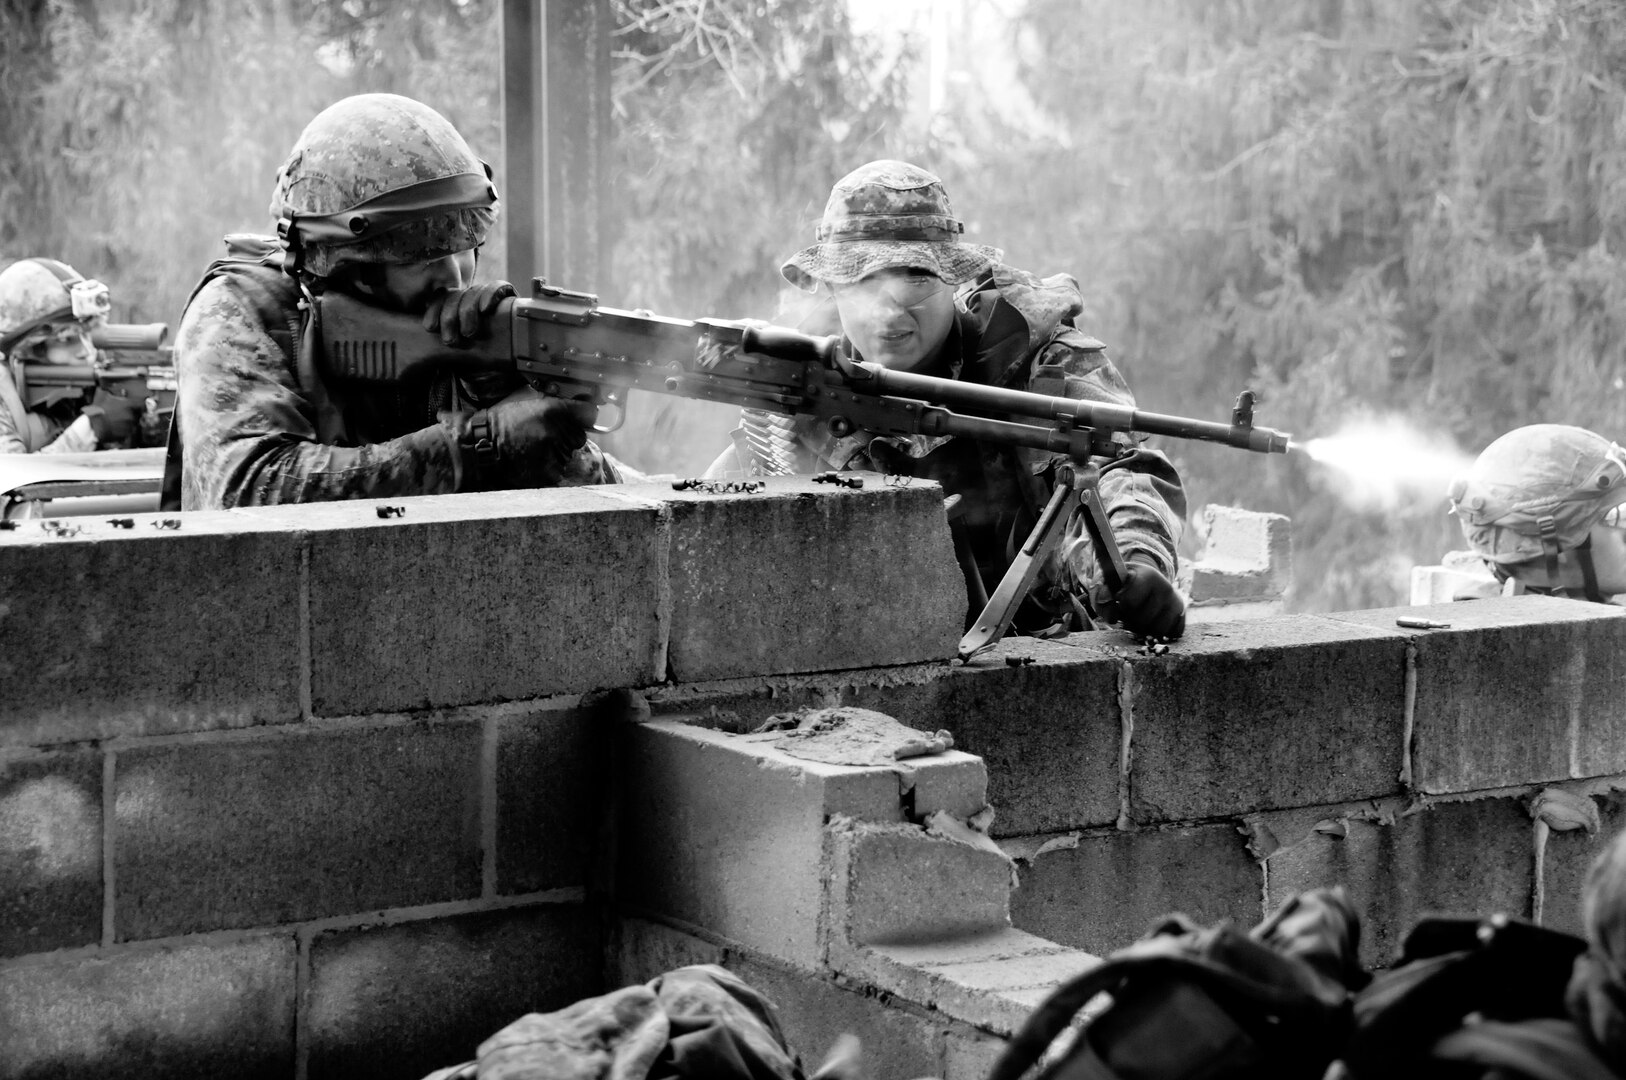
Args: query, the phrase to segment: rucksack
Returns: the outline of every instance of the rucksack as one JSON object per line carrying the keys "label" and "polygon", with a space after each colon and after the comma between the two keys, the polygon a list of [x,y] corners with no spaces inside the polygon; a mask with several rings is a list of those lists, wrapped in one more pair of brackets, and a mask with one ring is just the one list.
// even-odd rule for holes
{"label": "rucksack", "polygon": [[1354,1080],[1399,1080],[1494,1076],[1552,1080],[1618,1080],[1566,1013],[1565,993],[1576,959],[1587,949],[1583,939],[1502,915],[1484,919],[1432,918],[1421,920],[1405,940],[1398,965],[1374,979],[1355,999],[1354,1029],[1342,1059],[1344,1074]]}
{"label": "rucksack", "polygon": [[1312,891],[1291,897],[1269,920],[1247,933],[1226,922],[1204,928],[1177,914],[1166,918],[1147,935],[1061,987],[1038,1006],[992,1068],[989,1080],[1019,1080],[1098,994],[1109,994],[1111,1004],[1088,1020],[1071,1044],[1040,1070],[1039,1080],[1225,1080],[1234,1076],[1260,1080],[1319,1080],[1344,1043],[1351,1023],[1351,988],[1364,980],[1357,961],[1359,922],[1341,889]]}

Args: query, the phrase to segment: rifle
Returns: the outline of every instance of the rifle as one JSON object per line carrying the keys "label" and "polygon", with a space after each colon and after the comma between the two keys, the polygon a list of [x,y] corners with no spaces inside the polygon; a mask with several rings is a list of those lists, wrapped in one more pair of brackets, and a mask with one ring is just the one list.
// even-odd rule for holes
{"label": "rifle", "polygon": [[24,400],[31,405],[94,390],[139,404],[142,415],[139,428],[132,437],[137,445],[160,445],[172,413],[178,386],[171,347],[167,343],[170,328],[164,323],[141,324],[105,324],[92,330],[91,343],[98,349],[122,354],[145,353],[153,355],[153,362],[145,364],[99,363],[84,365],[62,365],[22,362],[20,391]]}
{"label": "rifle", "polygon": [[144,324],[105,324],[91,332],[91,343],[99,350],[156,354],[153,364],[122,364],[61,365],[28,363],[21,364],[24,385],[31,388],[66,387],[89,389],[138,381],[149,391],[174,393],[176,386],[171,347],[167,343],[169,328],[165,323]]}
{"label": "rifle", "polygon": [[1291,445],[1287,433],[1253,425],[1254,394],[1240,395],[1229,424],[1148,412],[1120,405],[1006,389],[886,369],[845,355],[836,337],[812,337],[786,328],[715,319],[685,320],[603,306],[593,294],[558,288],[536,278],[532,297],[500,301],[485,338],[451,347],[423,329],[418,317],[379,310],[335,291],[319,298],[317,316],[327,371],[335,378],[372,383],[397,383],[446,364],[468,371],[515,369],[543,392],[614,408],[613,423],[593,430],[611,432],[624,423],[628,391],[643,390],[782,414],[816,417],[838,438],[862,429],[880,435],[955,436],[1065,455],[1050,500],[1006,575],[959,645],[963,660],[999,641],[1060,534],[1069,501],[1082,513],[1108,590],[1119,591],[1127,572],[1098,493],[1100,472],[1125,462],[1131,451],[1112,438],[1116,432],[1134,432],[1216,442],[1256,452],[1285,453]]}

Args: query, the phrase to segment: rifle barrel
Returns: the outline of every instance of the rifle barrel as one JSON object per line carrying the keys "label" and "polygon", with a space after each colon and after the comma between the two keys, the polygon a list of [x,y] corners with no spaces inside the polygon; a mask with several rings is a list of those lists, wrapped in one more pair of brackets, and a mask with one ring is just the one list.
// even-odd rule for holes
{"label": "rifle barrel", "polygon": [[1127,431],[1215,442],[1263,453],[1287,453],[1290,436],[1277,430],[1245,424],[1227,424],[1171,415],[1146,412],[1121,405],[1045,395],[887,369],[868,362],[857,362],[861,383],[868,382],[879,392],[923,399],[947,406],[982,411],[999,411],[1051,421],[1069,418],[1075,427]]}
{"label": "rifle barrel", "polygon": [[109,323],[96,328],[91,333],[92,344],[99,349],[138,351],[158,351],[166,345],[169,334],[169,326],[165,323],[133,324],[119,324]]}

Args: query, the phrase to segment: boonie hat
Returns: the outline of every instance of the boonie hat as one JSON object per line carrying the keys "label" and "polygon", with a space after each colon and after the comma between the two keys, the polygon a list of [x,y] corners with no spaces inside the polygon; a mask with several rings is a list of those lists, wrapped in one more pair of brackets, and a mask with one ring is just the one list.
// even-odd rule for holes
{"label": "boonie hat", "polygon": [[782,275],[796,287],[813,292],[819,283],[850,284],[882,269],[919,267],[928,270],[952,286],[974,279],[989,263],[1003,258],[1000,249],[958,241],[964,224],[955,217],[940,178],[916,165],[894,160],[876,160],[856,168],[834,185],[816,233],[817,243],[794,254],[781,268]]}
{"label": "boonie hat", "polygon": [[1590,430],[1567,425],[1541,424],[1517,428],[1492,442],[1450,489],[1451,510],[1460,520],[1467,542],[1484,558],[1499,564],[1515,564],[1577,548],[1610,509],[1626,502],[1626,450]]}

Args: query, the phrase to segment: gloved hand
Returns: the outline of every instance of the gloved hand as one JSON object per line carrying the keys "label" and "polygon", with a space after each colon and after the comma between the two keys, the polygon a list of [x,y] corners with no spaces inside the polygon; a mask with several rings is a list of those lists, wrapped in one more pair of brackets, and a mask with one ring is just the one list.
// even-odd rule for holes
{"label": "gloved hand", "polygon": [[1174,639],[1182,636],[1185,624],[1185,600],[1159,569],[1148,561],[1131,556],[1126,559],[1127,574],[1122,587],[1116,594],[1109,593],[1103,583],[1091,588],[1091,605],[1102,618],[1140,636]]}
{"label": "gloved hand", "polygon": [[429,299],[423,318],[423,326],[428,332],[439,332],[442,342],[449,345],[480,336],[500,301],[516,294],[513,286],[504,280],[476,285],[466,289],[442,291]]}
{"label": "gloved hand", "polygon": [[471,417],[463,441],[466,449],[482,427],[482,418],[490,431],[492,461],[497,473],[507,483],[528,486],[543,486],[557,481],[574,456],[587,442],[587,431],[597,419],[597,407],[586,401],[545,396],[528,386]]}
{"label": "gloved hand", "polygon": [[83,415],[88,419],[100,445],[123,445],[129,442],[135,432],[144,407],[144,399],[129,398],[98,388],[93,397],[92,403],[81,410]]}

